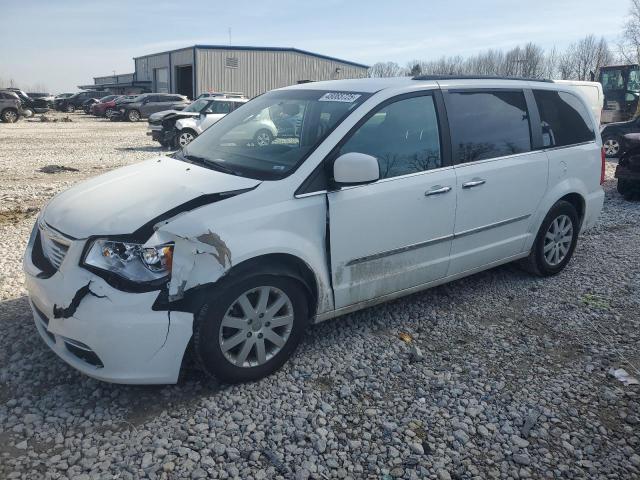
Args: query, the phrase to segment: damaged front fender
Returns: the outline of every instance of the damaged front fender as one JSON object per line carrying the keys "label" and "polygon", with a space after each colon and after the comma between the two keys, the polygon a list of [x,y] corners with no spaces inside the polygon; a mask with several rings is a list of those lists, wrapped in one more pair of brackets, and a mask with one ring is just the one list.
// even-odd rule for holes
{"label": "damaged front fender", "polygon": [[171,277],[168,287],[168,298],[170,302],[182,299],[185,291],[203,284],[215,282],[227,272],[233,265],[232,252],[222,238],[217,234],[209,230],[193,237],[184,237],[160,230],[152,236],[147,245],[169,242],[174,242]]}

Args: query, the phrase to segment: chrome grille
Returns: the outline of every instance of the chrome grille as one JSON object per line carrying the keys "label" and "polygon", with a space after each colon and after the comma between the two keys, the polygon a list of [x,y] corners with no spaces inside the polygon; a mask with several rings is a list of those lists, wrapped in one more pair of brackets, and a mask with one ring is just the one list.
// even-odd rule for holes
{"label": "chrome grille", "polygon": [[59,233],[53,230],[45,224],[40,224],[40,229],[42,250],[44,255],[58,271],[66,255],[71,241]]}

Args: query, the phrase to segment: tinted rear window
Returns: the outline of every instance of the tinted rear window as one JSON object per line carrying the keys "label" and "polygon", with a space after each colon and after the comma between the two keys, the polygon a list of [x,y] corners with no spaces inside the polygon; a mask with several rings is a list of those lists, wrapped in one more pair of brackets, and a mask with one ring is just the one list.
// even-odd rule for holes
{"label": "tinted rear window", "polygon": [[470,91],[466,92],[449,92],[447,102],[447,112],[451,129],[452,141],[454,148],[454,157],[457,162],[464,163],[527,152],[531,150],[531,141],[529,119],[524,95],[522,91]]}
{"label": "tinted rear window", "polygon": [[544,147],[558,147],[587,142],[596,139],[592,120],[587,109],[583,103],[577,96],[570,93],[550,90],[534,90],[534,96],[540,115]]}

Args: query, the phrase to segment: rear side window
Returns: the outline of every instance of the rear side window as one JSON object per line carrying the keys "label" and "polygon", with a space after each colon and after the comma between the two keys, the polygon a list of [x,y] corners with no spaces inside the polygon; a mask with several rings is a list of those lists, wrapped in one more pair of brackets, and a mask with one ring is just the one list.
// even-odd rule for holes
{"label": "rear side window", "polygon": [[592,141],[596,138],[593,125],[589,112],[581,100],[573,94],[565,92],[548,90],[534,90],[534,96],[540,115],[544,147],[559,147]]}
{"label": "rear side window", "polygon": [[484,91],[450,92],[446,103],[454,150],[454,158],[459,164],[527,152],[531,150],[531,140],[529,120],[525,97],[523,91],[508,91]]}

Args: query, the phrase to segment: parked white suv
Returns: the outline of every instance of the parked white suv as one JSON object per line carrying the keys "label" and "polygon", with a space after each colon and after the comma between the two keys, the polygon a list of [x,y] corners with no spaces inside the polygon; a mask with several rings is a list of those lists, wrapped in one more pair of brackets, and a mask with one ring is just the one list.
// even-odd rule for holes
{"label": "parked white suv", "polygon": [[[264,94],[226,116],[172,157],[159,157],[113,171],[77,185],[53,198],[38,217],[24,259],[26,282],[38,332],[51,349],[72,366],[95,378],[120,383],[176,383],[187,346],[206,372],[229,382],[257,379],[278,369],[291,355],[309,325],[519,259],[538,275],[557,275],[571,259],[579,233],[595,223],[603,204],[603,156],[594,117],[574,89],[550,82],[421,78],[343,80],[292,86]],[[247,126],[276,108],[283,112],[282,126],[267,145],[245,141]]]}
{"label": "parked white suv", "polygon": [[174,147],[182,148],[189,144],[192,140],[212,125],[231,112],[246,103],[248,99],[243,97],[214,96],[216,97],[201,98],[194,103],[202,102],[207,105],[200,110],[198,115],[193,115],[183,118],[178,119],[175,123],[174,130],[172,134]]}

